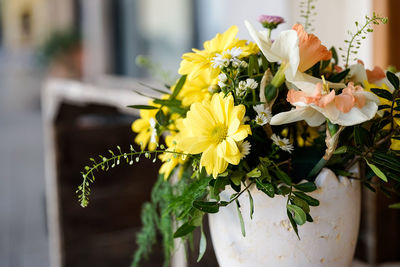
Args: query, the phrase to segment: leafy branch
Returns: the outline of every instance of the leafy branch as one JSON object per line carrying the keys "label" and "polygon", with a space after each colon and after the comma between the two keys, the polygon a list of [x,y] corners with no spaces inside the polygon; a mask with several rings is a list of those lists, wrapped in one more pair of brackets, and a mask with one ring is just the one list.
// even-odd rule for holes
{"label": "leafy branch", "polygon": [[357,30],[355,33],[348,31],[350,38],[344,41],[347,45],[347,49],[340,48],[338,49],[342,51],[346,51],[345,55],[342,55],[342,59],[345,60],[345,66],[347,69],[351,55],[356,55],[361,45],[361,40],[366,39],[366,34],[373,32],[373,28],[372,25],[386,24],[388,21],[388,17],[382,17],[378,15],[374,12],[372,17],[365,16],[365,23],[361,26],[357,20],[355,23]]}
{"label": "leafy branch", "polygon": [[118,151],[119,152],[115,153],[111,150],[107,151],[112,155],[109,157],[99,155],[100,161],[97,161],[93,158],[89,158],[93,165],[84,167],[85,171],[81,172],[83,179],[82,183],[78,187],[77,191],[79,202],[82,207],[86,207],[89,203],[90,188],[90,184],[93,184],[95,180],[94,171],[108,171],[109,169],[121,164],[121,162],[125,162],[130,165],[134,165],[134,161],[139,162],[140,158],[144,155],[144,158],[151,159],[154,154],[153,161],[154,163],[157,159],[157,155],[160,153],[170,153],[177,157],[180,156],[190,156],[190,154],[186,154],[181,152],[171,151],[165,150],[163,145],[160,146],[160,150],[148,151],[136,151],[131,144],[130,148],[130,152],[122,152],[120,146],[117,146]]}
{"label": "leafy branch", "polygon": [[[315,8],[315,5],[312,3],[318,1],[316,0],[308,0],[306,1],[301,1],[299,6],[300,8],[300,17],[304,19],[305,20],[304,25],[305,32],[306,31],[308,31],[309,27],[313,26],[312,25],[313,19],[312,21],[312,16],[314,16],[318,13],[314,12]],[[314,31],[315,29],[311,28],[310,31]]]}

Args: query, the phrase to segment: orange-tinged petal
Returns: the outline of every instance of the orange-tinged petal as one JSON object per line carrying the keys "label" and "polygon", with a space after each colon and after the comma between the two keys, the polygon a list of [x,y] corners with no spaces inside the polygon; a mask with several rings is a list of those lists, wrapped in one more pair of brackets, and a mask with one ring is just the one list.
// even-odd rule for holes
{"label": "orange-tinged petal", "polygon": [[332,57],[332,52],[328,50],[325,46],[321,45],[321,40],[313,34],[309,34],[305,31],[303,26],[300,24],[295,24],[292,29],[297,32],[299,39],[299,49],[300,57],[299,72],[303,72],[310,68],[314,65],[321,60],[330,60]]}
{"label": "orange-tinged petal", "polygon": [[368,78],[368,82],[373,83],[380,80],[385,78],[386,76],[386,75],[382,68],[375,66],[373,70],[368,70],[367,68],[366,73]]}
{"label": "orange-tinged petal", "polygon": [[352,93],[350,88],[348,87],[346,87],[341,94],[335,97],[335,104],[337,109],[344,113],[347,113],[354,107],[355,103],[355,98]]}

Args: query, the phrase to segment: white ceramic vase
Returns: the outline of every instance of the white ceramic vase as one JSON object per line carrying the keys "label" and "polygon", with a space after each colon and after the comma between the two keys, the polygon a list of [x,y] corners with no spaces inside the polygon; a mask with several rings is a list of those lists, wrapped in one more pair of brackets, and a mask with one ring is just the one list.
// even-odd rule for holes
{"label": "white ceramic vase", "polygon": [[[360,182],[356,180],[350,180],[344,177],[337,177],[331,170],[324,168],[316,179],[317,190],[309,194],[320,201],[320,206],[311,208],[311,216],[315,219],[313,223],[307,223],[299,227],[299,233],[301,240],[298,239],[288,220],[286,212],[286,198],[278,196],[272,199],[254,187],[250,189],[254,200],[254,215],[251,221],[249,214],[250,210],[248,194],[244,192],[239,199],[246,229],[246,237],[242,236],[235,204],[222,208],[218,213],[209,215],[210,229],[214,248],[220,267],[237,267],[241,266],[250,267],[311,267],[321,266],[344,267],[351,266],[358,235],[360,216],[361,195]],[[228,199],[231,192],[224,191],[221,196],[224,199]]]}

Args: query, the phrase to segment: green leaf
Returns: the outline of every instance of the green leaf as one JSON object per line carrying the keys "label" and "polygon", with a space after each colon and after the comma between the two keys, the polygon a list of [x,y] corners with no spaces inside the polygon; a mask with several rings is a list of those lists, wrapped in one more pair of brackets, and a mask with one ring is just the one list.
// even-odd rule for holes
{"label": "green leaf", "polygon": [[183,75],[178,81],[175,87],[173,92],[170,97],[170,99],[175,99],[176,97],[179,93],[184,85],[186,81],[187,75]]}
{"label": "green leaf", "polygon": [[400,203],[397,203],[389,205],[389,208],[398,209],[400,209]]}
{"label": "green leaf", "polygon": [[216,213],[219,211],[219,207],[218,203],[214,201],[210,202],[203,201],[199,200],[197,200],[192,203],[193,207],[201,211],[208,213]]}
{"label": "green leaf", "polygon": [[365,145],[368,147],[372,145],[371,134],[371,133],[364,128],[360,126],[355,126],[354,129],[354,138],[357,145]]}
{"label": "green leaf", "polygon": [[229,178],[230,178],[230,179],[235,185],[239,186],[241,183],[242,178],[246,175],[244,172],[237,171],[239,172],[235,172],[231,174]]}
{"label": "green leaf", "polygon": [[293,193],[298,197],[304,200],[311,206],[318,206],[320,204],[319,200],[316,199],[310,196],[305,194],[305,193],[298,191],[294,191]]}
{"label": "green leaf", "polygon": [[184,236],[192,232],[196,227],[197,226],[190,225],[189,222],[186,222],[177,229],[173,236],[175,238],[183,237]]}
{"label": "green leaf", "polygon": [[264,72],[267,71],[268,67],[269,67],[269,63],[265,56],[261,53],[262,65]]}
{"label": "green leaf", "polygon": [[181,104],[181,101],[176,99],[155,99],[154,98],[153,103],[165,106],[178,106],[178,108]]}
{"label": "green leaf", "polygon": [[329,78],[329,81],[332,82],[337,83],[341,81],[347,76],[350,71],[350,69],[347,69]]}
{"label": "green leaf", "polygon": [[330,50],[332,53],[332,57],[334,61],[335,64],[338,64],[338,55],[336,50],[335,47],[332,46],[330,49]]}
{"label": "green leaf", "polygon": [[292,185],[291,178],[284,172],[277,167],[273,170],[274,172],[280,180],[282,180],[285,184],[290,185]]}
{"label": "green leaf", "polygon": [[311,192],[317,189],[316,185],[314,184],[316,183],[310,182],[304,182],[306,183],[296,184],[294,186],[295,188],[301,191],[306,192]]}
{"label": "green leaf", "polygon": [[288,210],[293,213],[293,218],[297,225],[303,225],[306,221],[306,214],[303,210],[303,209],[295,205],[288,204],[287,207]]}
{"label": "green leaf", "polygon": [[252,172],[247,173],[247,176],[251,178],[257,178],[261,176],[261,171],[257,168],[256,168],[251,171]]}
{"label": "green leaf", "polygon": [[366,162],[371,169],[375,174],[377,176],[381,179],[386,182],[388,182],[386,175],[376,166],[373,164],[369,163],[367,159],[365,159]]}
{"label": "green leaf", "polygon": [[254,210],[254,201],[252,196],[250,192],[250,190],[247,190],[249,196],[250,212],[250,216],[251,220],[253,218]]}
{"label": "green leaf", "polygon": [[236,203],[238,215],[240,223],[241,229],[241,231],[244,238],[246,235],[244,222],[242,214],[240,210],[240,205],[238,200],[236,199],[235,201]]}
{"label": "green leaf", "polygon": [[150,110],[155,109],[159,109],[159,107],[156,107],[148,105],[130,105],[126,107],[129,107],[127,108],[141,109],[145,109]]}
{"label": "green leaf", "polygon": [[388,71],[386,74],[386,75],[388,79],[395,89],[399,89],[399,78],[393,73]]}
{"label": "green leaf", "polygon": [[388,91],[384,89],[378,88],[371,88],[371,91],[378,96],[387,100],[392,101],[393,101],[393,97],[392,93],[391,93]]}
{"label": "green leaf", "polygon": [[299,198],[295,196],[292,196],[290,200],[292,204],[293,204],[301,208],[302,208],[302,209],[306,214],[310,212],[310,208],[307,202],[302,199]]}
{"label": "green leaf", "polygon": [[342,146],[338,148],[334,151],[334,153],[332,154],[336,155],[343,154],[347,153],[348,149],[348,147],[346,146]]}
{"label": "green leaf", "polygon": [[205,251],[206,251],[207,243],[206,237],[203,230],[203,226],[201,226],[201,234],[199,246],[199,255],[197,261],[198,263],[201,260],[204,255]]}
{"label": "green leaf", "polygon": [[292,226],[292,227],[294,230],[299,240],[300,240],[300,238],[298,232],[298,228],[296,223],[293,217],[291,212],[287,209],[287,215]]}
{"label": "green leaf", "polygon": [[379,105],[378,108],[378,110],[389,109],[392,107],[389,105]]}
{"label": "green leaf", "polygon": [[155,115],[157,121],[160,125],[165,126],[168,124],[168,119],[162,110],[163,109],[158,109],[160,110],[156,113],[156,117]]}
{"label": "green leaf", "polygon": [[274,188],[272,184],[268,183],[262,183],[264,182],[259,179],[256,179],[256,185],[257,189],[261,190],[263,192],[269,196],[269,197],[273,198],[275,194],[274,192]]}

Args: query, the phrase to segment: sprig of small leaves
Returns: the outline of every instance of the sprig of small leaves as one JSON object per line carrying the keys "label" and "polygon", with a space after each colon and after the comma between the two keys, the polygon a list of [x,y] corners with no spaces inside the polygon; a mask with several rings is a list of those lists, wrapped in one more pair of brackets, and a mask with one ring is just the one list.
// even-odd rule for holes
{"label": "sprig of small leaves", "polygon": [[348,45],[344,48],[338,48],[342,51],[346,51],[345,54],[340,55],[345,62],[345,66],[347,69],[349,61],[353,58],[351,57],[354,56],[358,53],[358,49],[360,48],[362,39],[366,39],[366,34],[373,32],[373,25],[385,24],[389,21],[387,17],[382,17],[378,15],[374,12],[372,16],[373,17],[365,16],[365,23],[361,25],[358,21],[355,22],[356,32],[347,31],[350,37],[344,41]]}
{"label": "sprig of small leaves", "polygon": [[154,163],[157,159],[157,155],[161,153],[170,153],[176,155],[176,157],[181,156],[189,156],[191,155],[178,152],[165,150],[164,145],[160,145],[160,149],[152,151],[136,151],[131,144],[129,152],[122,152],[120,146],[117,146],[117,153],[112,150],[108,150],[110,156],[105,156],[99,155],[99,160],[95,160],[94,158],[89,158],[92,164],[84,167],[84,171],[81,172],[83,179],[76,192],[81,206],[86,208],[89,203],[89,197],[91,192],[90,185],[94,183],[95,179],[94,173],[97,171],[106,171],[119,165],[124,162],[132,166],[135,162],[139,162],[142,157],[144,157],[147,159],[151,159]]}
{"label": "sprig of small leaves", "polygon": [[303,24],[305,31],[315,31],[315,29],[309,27],[312,27],[312,23],[314,22],[314,19],[311,17],[317,15],[317,12],[315,12],[316,7],[314,3],[318,0],[308,0],[306,1],[301,1],[299,5],[300,11],[300,17],[304,19],[304,24]]}

